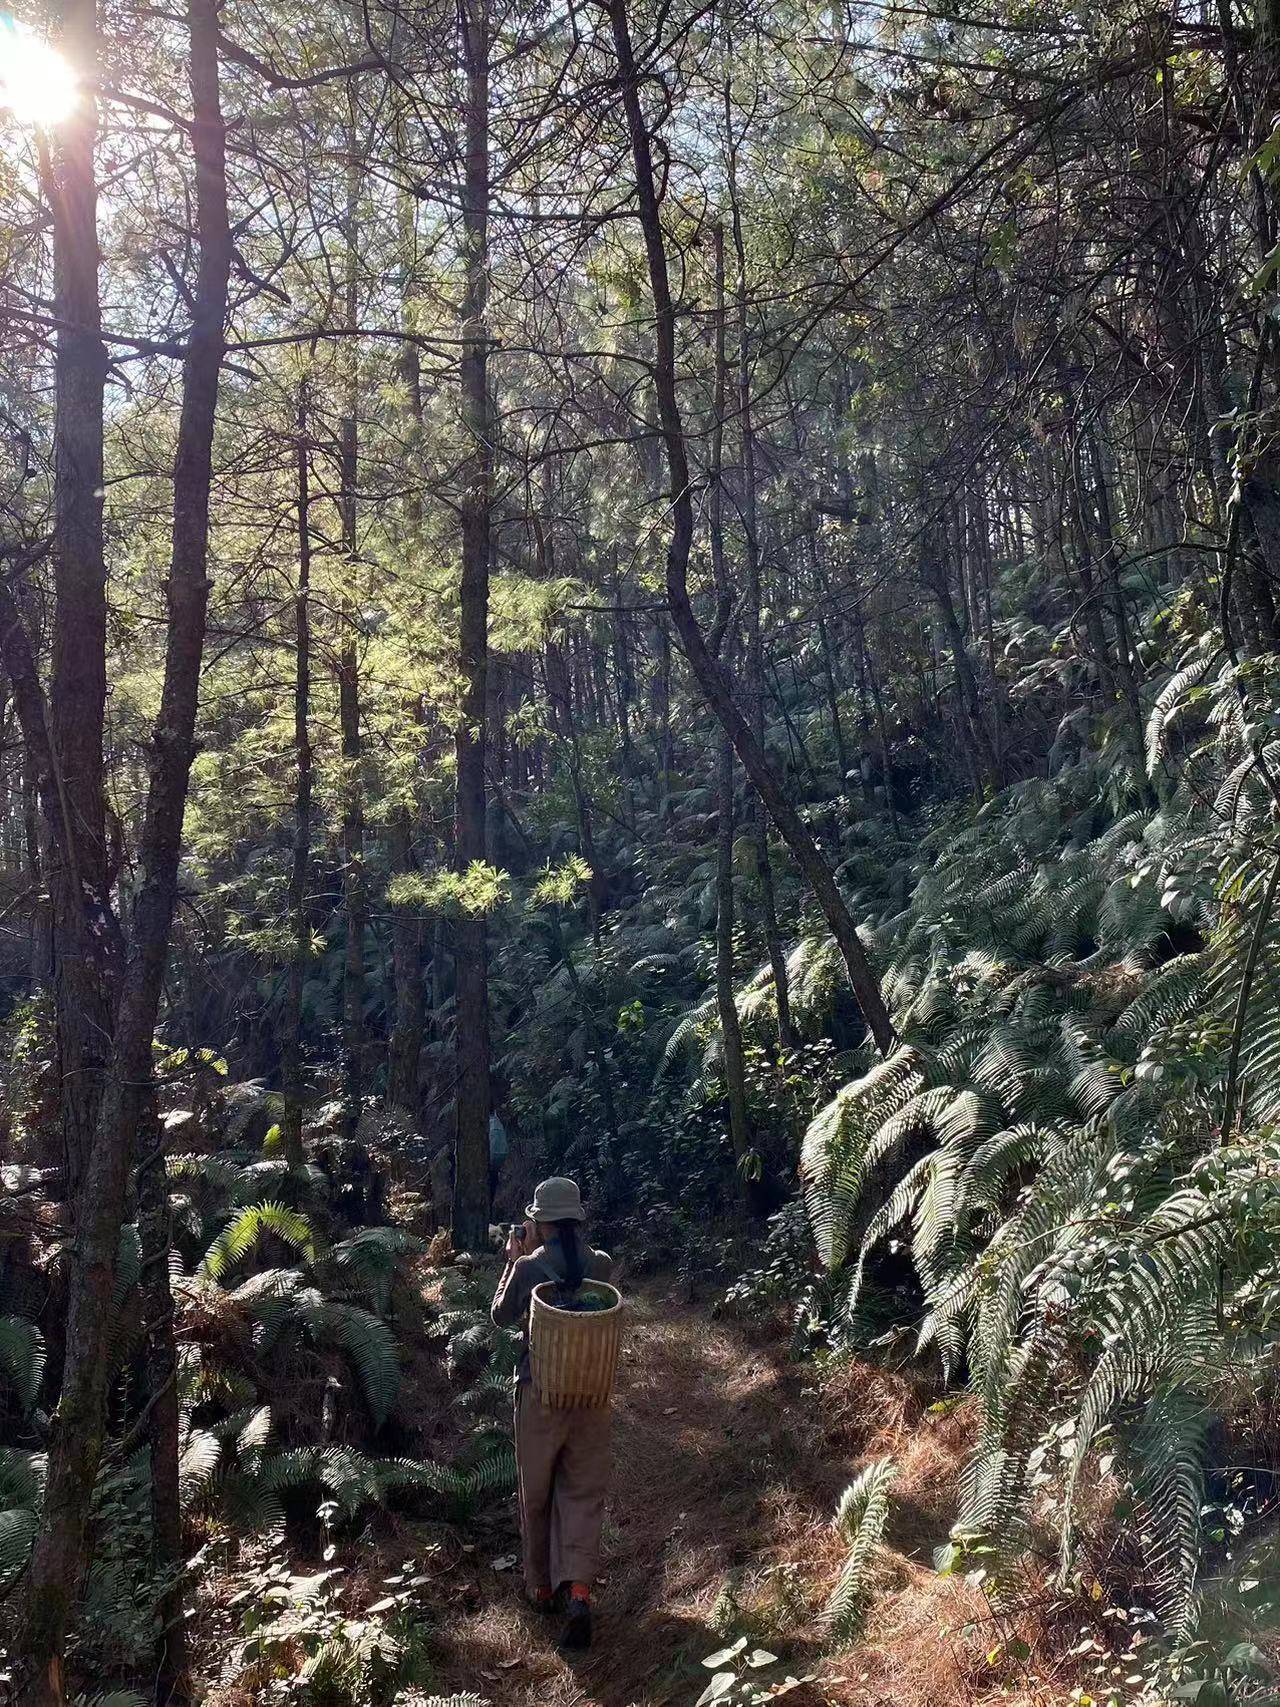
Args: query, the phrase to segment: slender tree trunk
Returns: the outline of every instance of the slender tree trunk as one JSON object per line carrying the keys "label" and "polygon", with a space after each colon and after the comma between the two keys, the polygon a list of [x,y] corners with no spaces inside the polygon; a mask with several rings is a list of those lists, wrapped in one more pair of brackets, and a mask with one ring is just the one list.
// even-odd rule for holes
{"label": "slender tree trunk", "polygon": [[155,1697],[158,1707],[187,1701],[191,1696],[182,1571],[185,1562],[180,1491],[180,1409],[173,1301],[169,1269],[172,1228],[165,1161],[166,1147],[156,1115],[154,1094],[140,1114],[139,1136],[148,1152],[137,1173],[138,1219],[141,1250],[141,1288],[146,1337],[146,1367],[150,1409],[147,1420],[150,1466],[153,1564],[168,1586],[157,1604],[158,1629],[155,1659]]}
{"label": "slender tree trunk", "polygon": [[634,165],[638,207],[654,304],[656,353],[654,376],[661,432],[671,480],[672,531],[667,553],[666,582],[671,614],[686,655],[710,707],[730,737],[740,760],[812,889],[838,945],[865,1020],[882,1055],[891,1052],[897,1040],[876,979],[848,909],[829,867],[781,784],[734,697],[728,677],[709,650],[690,601],[686,575],[694,530],[689,469],[677,393],[675,346],[675,321],[649,132],[643,112],[625,0],[607,0]]}
{"label": "slender tree trunk", "polygon": [[291,944],[282,1045],[282,1085],[284,1100],[282,1135],[288,1165],[299,1168],[304,1162],[302,1135],[305,1093],[302,1053],[302,1013],[306,968],[311,956],[311,927],[308,903],[313,781],[313,755],[310,734],[310,594],[312,549],[310,515],[310,478],[306,381],[300,384],[297,425],[297,513],[299,566],[295,602],[294,647],[294,743],[295,777],[294,828],[289,893]]}
{"label": "slender tree trunk", "polygon": [[990,786],[1000,786],[999,766],[984,715],[980,691],[966,639],[961,626],[949,583],[942,542],[925,538],[922,548],[922,579],[933,595],[944,624],[956,674],[958,696],[969,731],[974,761],[975,778],[984,779]]}
{"label": "slender tree trunk", "polygon": [[[350,1139],[356,1135],[364,1100],[364,1061],[365,939],[368,922],[365,862],[364,792],[360,660],[359,599],[348,592],[343,601],[337,671],[342,759],[342,832],[345,945],[343,989],[343,1132]],[[358,427],[360,371],[358,329],[358,202],[361,184],[355,140],[356,122],[353,104],[351,118],[353,161],[348,174],[345,241],[345,320],[348,331],[345,411],[340,426],[340,513],[347,588],[358,578]]]}
{"label": "slender tree trunk", "polygon": [[866,649],[864,635],[862,642],[874,709],[881,757],[881,765],[885,794],[885,802],[895,843],[901,840],[901,833],[894,796],[887,722],[878,676],[874,663]]}
{"label": "slender tree trunk", "polygon": [[1120,583],[1121,552],[1114,533],[1108,473],[1097,434],[1089,428],[1086,438],[1094,489],[1094,503],[1101,568],[1106,575],[1116,634],[1115,667],[1122,687],[1135,754],[1142,755],[1145,747],[1145,728],[1123,588]]}
{"label": "slender tree trunk", "polygon": [[49,835],[41,815],[39,785],[30,747],[25,738],[22,772],[24,837],[28,878],[35,899],[32,910],[29,976],[32,989],[38,991],[47,989],[53,980],[54,964],[51,909],[46,893],[45,874],[49,865]]}
{"label": "slender tree trunk", "polygon": [[741,1029],[736,1003],[734,937],[735,915],[733,861],[734,839],[734,755],[731,741],[724,735],[720,741],[717,790],[718,800],[716,886],[716,993],[724,1060],[730,1139],[737,1169],[742,1204],[749,1214],[759,1212],[759,1183],[751,1168],[753,1150],[745,1086],[745,1065]]}
{"label": "slender tree trunk", "polygon": [[[463,222],[464,227],[461,382],[463,423],[468,442],[462,510],[462,565],[460,599],[460,672],[463,685],[461,715],[456,734],[455,858],[460,872],[485,858],[486,792],[486,698],[491,537],[493,424],[488,379],[489,72],[490,28],[487,0],[460,0],[460,24],[466,80]],[[453,1236],[458,1249],[480,1249],[487,1240],[489,1216],[488,1124],[491,1108],[487,935],[484,917],[463,916],[455,925],[455,951],[457,1080]]]}
{"label": "slender tree trunk", "polygon": [[[718,759],[717,798],[716,941],[716,995],[723,1050],[731,1146],[736,1162],[743,1211],[751,1213],[757,1183],[748,1176],[752,1147],[745,1082],[745,1064],[740,1022],[736,1002],[734,937],[735,915],[734,870],[734,752],[728,737],[722,735]],[[732,612],[732,595],[725,562],[723,527],[723,463],[724,421],[727,401],[723,230],[718,225],[713,232],[716,288],[715,365],[708,528],[718,605],[712,646],[718,653],[728,640],[727,631]]]}
{"label": "slender tree trunk", "polygon": [[824,674],[831,716],[833,737],[840,774],[840,792],[848,797],[849,755],[843,725],[839,691],[836,679],[832,646],[827,624],[821,615],[817,618]]}
{"label": "slender tree trunk", "polygon": [[[423,948],[424,920],[415,908],[396,905],[391,908],[392,961],[395,992],[395,1018],[388,1048],[387,1101],[407,1114],[411,1122],[418,1121],[420,1066],[424,1024],[425,998],[423,978]],[[389,829],[389,859],[393,872],[411,872],[414,868],[410,814],[405,810],[396,812]]]}
{"label": "slender tree trunk", "polygon": [[659,728],[659,786],[660,816],[668,823],[674,814],[671,787],[674,770],[674,742],[671,712],[671,639],[669,627],[663,622],[659,632],[659,667],[657,684]]}
{"label": "slender tree trunk", "polygon": [[167,586],[168,626],[161,704],[153,735],[132,938],[117,1017],[113,1061],[83,1182],[83,1207],[69,1258],[67,1341],[63,1387],[49,1456],[43,1512],[26,1588],[27,1615],[20,1642],[22,1707],[58,1707],[63,1698],[62,1659],[74,1600],[85,1566],[89,1507],[102,1449],[117,1257],[135,1138],[153,1093],[151,1056],[177,890],[182,826],[192,760],[208,596],[208,544],[213,435],[231,253],[225,173],[225,136],[218,96],[217,0],[189,0],[190,60],[199,256],[175,460],[171,566]]}
{"label": "slender tree trunk", "polygon": [[[736,146],[730,140],[728,180],[735,260],[738,413],[742,455],[742,516],[747,577],[746,598],[747,638],[747,696],[751,727],[757,745],[764,753],[764,676],[762,651],[760,554],[756,483],[756,446],[754,426],[745,245],[737,186]],[[796,1044],[790,1012],[789,979],[778,918],[767,822],[762,800],[752,814],[762,921],[774,985],[780,1052],[790,1052]],[[726,134],[732,139],[731,89],[725,84]]]}

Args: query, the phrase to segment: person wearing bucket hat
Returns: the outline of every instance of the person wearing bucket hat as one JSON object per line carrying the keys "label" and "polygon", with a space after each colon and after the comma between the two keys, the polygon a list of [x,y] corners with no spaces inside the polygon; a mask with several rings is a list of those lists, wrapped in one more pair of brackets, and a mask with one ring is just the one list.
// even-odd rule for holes
{"label": "person wearing bucket hat", "polygon": [[532,1387],[528,1335],[529,1315],[534,1287],[549,1281],[575,1292],[584,1279],[608,1280],[614,1267],[609,1255],[586,1244],[582,1231],[586,1217],[577,1183],[563,1176],[542,1180],[526,1210],[527,1224],[512,1228],[506,1247],[506,1264],[493,1300],[490,1316],[497,1327],[522,1329],[521,1353],[516,1373],[515,1426],[521,1533],[526,1590],[533,1605],[549,1614],[562,1606],[568,1615],[560,1646],[574,1648],[589,1647],[591,1636],[590,1586],[598,1571],[601,1532],[610,1467],[611,1412],[608,1406],[562,1411],[544,1406]]}

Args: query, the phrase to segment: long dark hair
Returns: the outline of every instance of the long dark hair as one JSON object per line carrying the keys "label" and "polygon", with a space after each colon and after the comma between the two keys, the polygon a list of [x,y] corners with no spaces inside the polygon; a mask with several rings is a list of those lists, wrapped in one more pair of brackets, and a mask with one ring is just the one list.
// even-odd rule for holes
{"label": "long dark hair", "polygon": [[572,1220],[562,1220],[554,1223],[564,1257],[566,1269],[564,1285],[567,1290],[576,1291],[581,1286],[585,1271],[584,1255],[579,1239],[578,1224]]}

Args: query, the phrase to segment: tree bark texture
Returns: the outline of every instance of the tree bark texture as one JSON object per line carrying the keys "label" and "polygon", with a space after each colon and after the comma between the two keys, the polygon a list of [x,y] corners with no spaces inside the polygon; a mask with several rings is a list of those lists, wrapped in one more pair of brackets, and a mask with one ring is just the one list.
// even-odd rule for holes
{"label": "tree bark texture", "polygon": [[20,1639],[20,1699],[25,1707],[58,1707],[63,1698],[62,1661],[73,1604],[85,1566],[89,1509],[102,1449],[114,1285],[130,1168],[139,1126],[152,1097],[152,1047],[177,892],[182,826],[192,761],[208,597],[208,540],[213,438],[231,255],[225,171],[225,136],[218,91],[217,0],[190,0],[188,15],[199,258],[176,451],[166,653],[160,709],[153,734],[132,938],[118,1006],[112,1064],[84,1174],[81,1211],[69,1257],[67,1336],[63,1387],[50,1451],[41,1524],[26,1585],[27,1616]]}
{"label": "tree bark texture", "polygon": [[[461,378],[463,424],[468,443],[462,502],[462,559],[460,601],[460,672],[463,684],[461,714],[456,733],[455,855],[459,873],[486,856],[486,708],[493,459],[493,424],[488,382],[488,230],[490,191],[489,130],[490,23],[486,0],[461,0],[460,23],[466,83],[463,206],[464,248]],[[453,1236],[458,1249],[480,1249],[487,1240],[489,1212],[488,1127],[491,1100],[487,936],[484,916],[462,915],[455,926],[457,1072]]]}

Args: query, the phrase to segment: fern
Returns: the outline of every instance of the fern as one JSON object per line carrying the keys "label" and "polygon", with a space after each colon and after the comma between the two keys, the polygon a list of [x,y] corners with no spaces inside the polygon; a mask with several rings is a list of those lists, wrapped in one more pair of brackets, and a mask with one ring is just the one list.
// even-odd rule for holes
{"label": "fern", "polygon": [[517,1484],[517,1467],[514,1446],[507,1440],[492,1449],[465,1473],[465,1493],[469,1502],[478,1503],[483,1500],[509,1496],[515,1492]]}
{"label": "fern", "polygon": [[1215,666],[1218,654],[1202,645],[1170,678],[1156,697],[1146,727],[1146,765],[1148,775],[1154,775],[1160,764],[1168,756],[1168,736],[1175,722],[1188,706],[1190,691],[1198,686]]}
{"label": "fern", "polygon": [[217,1434],[192,1428],[181,1443],[178,1468],[179,1494],[184,1507],[191,1507],[208,1491],[222,1459],[223,1448]]}
{"label": "fern", "polygon": [[380,1318],[358,1307],[328,1300],[315,1288],[303,1288],[289,1302],[289,1313],[295,1317],[315,1345],[331,1345],[344,1354],[359,1379],[360,1390],[377,1428],[385,1421],[397,1397],[400,1384],[399,1348],[389,1327]]}
{"label": "fern", "polygon": [[37,1515],[33,1508],[18,1507],[0,1511],[0,1593],[7,1593],[26,1568],[34,1545],[37,1529]]}
{"label": "fern", "polygon": [[27,1413],[33,1408],[38,1392],[44,1364],[44,1341],[35,1325],[22,1317],[0,1317],[0,1376],[7,1380],[22,1412]]}
{"label": "fern", "polygon": [[392,1282],[398,1265],[406,1256],[422,1252],[426,1247],[423,1240],[398,1227],[378,1226],[363,1229],[332,1247],[327,1258],[342,1275],[348,1276],[367,1293],[379,1314],[385,1312],[389,1302]]}
{"label": "fern", "polygon": [[849,1549],[836,1584],[826,1604],[823,1616],[837,1642],[853,1641],[857,1633],[866,1596],[870,1569],[882,1539],[889,1510],[889,1491],[898,1472],[892,1459],[884,1458],[867,1465],[841,1495],[833,1525]]}
{"label": "fern", "polygon": [[254,1204],[238,1212],[223,1229],[205,1254],[200,1267],[200,1274],[215,1280],[223,1278],[227,1271],[245,1259],[267,1235],[272,1235],[291,1246],[309,1261],[313,1254],[313,1238],[311,1225],[307,1217],[278,1203],[267,1202]]}

